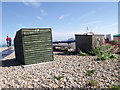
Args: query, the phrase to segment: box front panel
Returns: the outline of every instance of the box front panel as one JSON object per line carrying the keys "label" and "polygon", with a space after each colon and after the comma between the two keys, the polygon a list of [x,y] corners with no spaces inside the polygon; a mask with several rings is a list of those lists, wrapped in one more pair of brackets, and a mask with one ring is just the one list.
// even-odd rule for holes
{"label": "box front panel", "polygon": [[29,32],[25,30],[23,30],[24,38],[23,36],[24,47],[25,63],[25,64],[29,64],[43,62],[49,61],[53,60],[53,55],[52,46],[51,35],[51,31],[49,30],[42,30],[35,32],[31,31],[33,32]]}
{"label": "box front panel", "polygon": [[87,52],[91,50],[92,44],[92,36],[90,35],[77,35],[75,36],[76,40],[76,51],[82,50],[83,52]]}

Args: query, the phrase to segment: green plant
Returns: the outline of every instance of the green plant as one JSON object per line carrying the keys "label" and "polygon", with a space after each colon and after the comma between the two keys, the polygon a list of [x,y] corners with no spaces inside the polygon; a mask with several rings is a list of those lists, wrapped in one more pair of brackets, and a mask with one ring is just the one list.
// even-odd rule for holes
{"label": "green plant", "polygon": [[97,86],[98,84],[98,82],[94,80],[89,80],[88,83],[89,86]]}
{"label": "green plant", "polygon": [[109,56],[111,59],[113,58],[117,58],[119,57],[115,54],[111,54],[110,52]]}
{"label": "green plant", "polygon": [[64,76],[54,76],[54,79],[61,80],[59,79],[64,78]]}
{"label": "green plant", "polygon": [[117,40],[113,40],[109,42],[109,43],[113,45],[116,45],[120,42]]}
{"label": "green plant", "polygon": [[105,60],[115,58],[117,58],[117,55],[113,53],[118,49],[118,46],[114,46],[109,44],[102,44],[104,45],[99,45],[93,48],[91,52],[93,54],[97,56],[97,60]]}
{"label": "green plant", "polygon": [[92,76],[95,71],[96,70],[87,70],[86,75],[88,76]]}
{"label": "green plant", "polygon": [[87,56],[87,53],[83,52],[82,52],[80,49],[79,54],[83,56]]}
{"label": "green plant", "polygon": [[120,90],[120,85],[113,85],[109,87],[112,89],[110,90]]}

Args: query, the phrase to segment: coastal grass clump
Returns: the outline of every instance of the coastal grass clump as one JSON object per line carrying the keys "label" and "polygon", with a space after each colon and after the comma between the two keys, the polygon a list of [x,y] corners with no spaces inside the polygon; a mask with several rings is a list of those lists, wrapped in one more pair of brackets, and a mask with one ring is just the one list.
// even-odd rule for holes
{"label": "coastal grass clump", "polygon": [[94,74],[95,70],[87,70],[86,75],[87,76],[92,76]]}
{"label": "coastal grass clump", "polygon": [[88,83],[89,86],[98,86],[99,83],[97,81],[93,80],[89,80]]}
{"label": "coastal grass clump", "polygon": [[120,85],[114,85],[110,86],[110,89],[113,90],[120,90]]}
{"label": "coastal grass clump", "polygon": [[63,76],[54,76],[54,79],[60,80],[61,79],[65,77]]}
{"label": "coastal grass clump", "polygon": [[83,53],[80,49],[79,51],[79,55],[83,56],[87,56],[88,54],[84,52]]}

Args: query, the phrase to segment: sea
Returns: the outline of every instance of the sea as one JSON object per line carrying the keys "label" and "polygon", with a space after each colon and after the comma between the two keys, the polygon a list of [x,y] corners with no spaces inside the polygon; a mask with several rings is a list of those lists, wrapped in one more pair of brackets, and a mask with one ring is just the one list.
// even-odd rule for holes
{"label": "sea", "polygon": [[[0,44],[0,47],[7,47],[7,45],[3,45],[1,46]],[[11,45],[14,46],[14,44]]]}

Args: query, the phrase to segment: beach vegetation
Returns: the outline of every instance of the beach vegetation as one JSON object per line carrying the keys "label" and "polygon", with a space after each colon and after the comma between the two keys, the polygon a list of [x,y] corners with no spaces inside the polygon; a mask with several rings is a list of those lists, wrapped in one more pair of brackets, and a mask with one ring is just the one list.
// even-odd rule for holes
{"label": "beach vegetation", "polygon": [[79,55],[83,56],[87,56],[88,54],[84,52],[83,53],[80,49],[79,51]]}
{"label": "beach vegetation", "polygon": [[59,79],[64,78],[64,76],[54,76],[54,79],[61,80]]}
{"label": "beach vegetation", "polygon": [[115,58],[119,57],[114,53],[117,52],[118,48],[118,45],[104,44],[100,45],[98,45],[94,47],[90,53],[96,55],[97,56],[97,60],[106,60]]}
{"label": "beach vegetation", "polygon": [[87,76],[92,76],[94,74],[95,70],[87,70],[86,75]]}
{"label": "beach vegetation", "polygon": [[89,86],[98,86],[98,82],[94,80],[89,80],[88,83]]}
{"label": "beach vegetation", "polygon": [[113,85],[109,87],[112,89],[110,90],[120,90],[120,85]]}
{"label": "beach vegetation", "polygon": [[119,40],[111,40],[109,43],[112,45],[116,45],[120,44]]}

